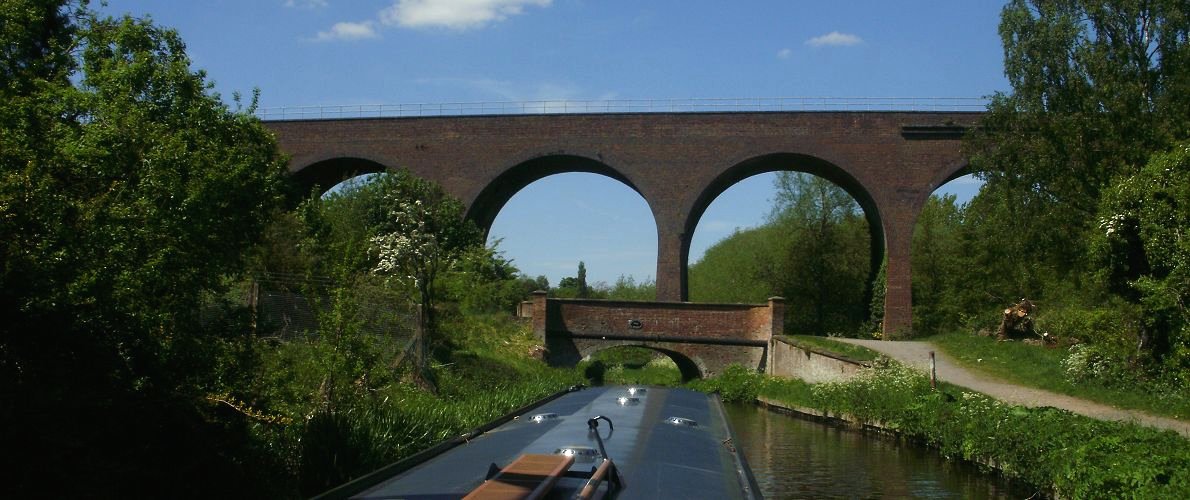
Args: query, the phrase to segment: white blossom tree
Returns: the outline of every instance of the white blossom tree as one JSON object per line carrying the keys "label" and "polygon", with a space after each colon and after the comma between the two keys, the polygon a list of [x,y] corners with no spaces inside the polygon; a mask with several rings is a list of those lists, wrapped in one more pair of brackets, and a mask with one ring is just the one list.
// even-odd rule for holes
{"label": "white blossom tree", "polygon": [[469,221],[464,220],[464,207],[459,201],[449,196],[437,184],[415,177],[404,170],[387,174],[379,182],[385,183],[383,199],[388,216],[378,224],[377,235],[370,240],[378,258],[373,272],[416,290],[416,299],[419,304],[419,323],[411,349],[405,358],[412,363],[415,381],[431,390],[435,387],[433,375],[429,368],[431,340],[435,336],[437,327],[435,305],[439,293],[436,283],[440,274],[456,262],[466,248],[483,244],[483,234]]}

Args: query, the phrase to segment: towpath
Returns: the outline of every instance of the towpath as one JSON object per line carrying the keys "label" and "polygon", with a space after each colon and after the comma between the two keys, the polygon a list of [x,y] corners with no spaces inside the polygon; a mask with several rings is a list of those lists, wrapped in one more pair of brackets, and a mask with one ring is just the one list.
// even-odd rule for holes
{"label": "towpath", "polygon": [[862,346],[914,367],[929,370],[929,351],[935,351],[937,376],[939,380],[980,392],[1009,403],[1032,407],[1050,406],[1064,409],[1097,419],[1132,421],[1149,426],[1173,430],[1190,438],[1190,422],[1152,415],[1135,410],[1121,409],[1082,399],[1034,388],[1008,383],[987,375],[970,371],[960,366],[929,342],[919,341],[887,341],[837,338],[836,340]]}

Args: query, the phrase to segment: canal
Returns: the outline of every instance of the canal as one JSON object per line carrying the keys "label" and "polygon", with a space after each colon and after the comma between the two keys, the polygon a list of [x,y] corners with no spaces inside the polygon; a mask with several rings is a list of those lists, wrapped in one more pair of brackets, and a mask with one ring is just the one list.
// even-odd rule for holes
{"label": "canal", "polygon": [[981,472],[973,465],[946,461],[932,450],[882,437],[836,427],[776,413],[755,405],[725,404],[725,409],[736,437],[736,444],[744,453],[765,498],[952,498],[975,499],[1027,498],[1035,491],[1009,482],[995,475]]}

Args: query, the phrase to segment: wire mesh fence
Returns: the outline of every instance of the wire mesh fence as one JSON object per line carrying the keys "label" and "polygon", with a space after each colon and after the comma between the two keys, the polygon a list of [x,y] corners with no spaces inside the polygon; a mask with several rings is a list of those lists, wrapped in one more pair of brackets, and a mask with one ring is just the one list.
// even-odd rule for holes
{"label": "wire mesh fence", "polygon": [[332,320],[361,334],[391,337],[397,339],[412,338],[418,323],[417,307],[387,291],[361,285],[345,289],[333,279],[281,273],[266,273],[255,278],[248,302],[255,312],[257,331],[284,338],[296,338],[320,334],[325,321]]}

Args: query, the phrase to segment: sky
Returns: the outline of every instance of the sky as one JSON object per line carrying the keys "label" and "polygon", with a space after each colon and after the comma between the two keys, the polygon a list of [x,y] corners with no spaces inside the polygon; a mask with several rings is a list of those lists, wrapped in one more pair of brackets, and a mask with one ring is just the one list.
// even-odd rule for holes
{"label": "sky", "polygon": [[[1002,1],[980,0],[817,1],[435,0],[109,0],[96,8],[111,15],[146,16],[181,33],[195,69],[202,69],[225,99],[259,89],[261,108],[289,106],[565,100],[807,97],[984,97],[1007,89],[997,28]],[[488,238],[527,276],[546,275],[552,284],[575,273],[579,261],[585,261],[589,282],[614,282],[621,274],[644,282],[655,275],[656,229],[644,199],[618,181],[592,174],[561,174],[543,179],[518,192],[499,214]],[[773,173],[742,180],[714,201],[697,227],[691,251],[691,264],[712,244],[734,231],[763,223],[771,208]],[[967,200],[979,189],[977,180],[962,178],[939,189]]]}

